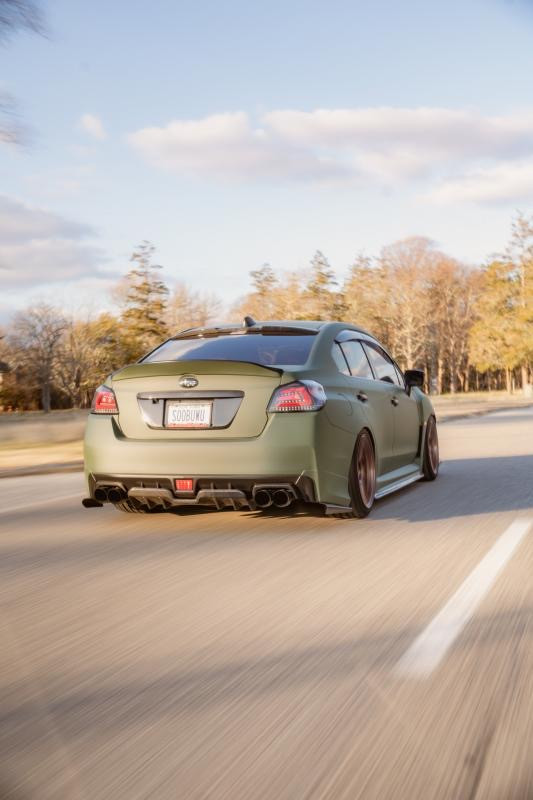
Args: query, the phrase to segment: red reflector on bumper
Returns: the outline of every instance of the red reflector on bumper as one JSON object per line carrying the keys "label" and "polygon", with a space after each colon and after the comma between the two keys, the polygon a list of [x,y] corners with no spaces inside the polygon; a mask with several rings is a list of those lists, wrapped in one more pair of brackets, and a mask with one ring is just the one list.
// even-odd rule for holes
{"label": "red reflector on bumper", "polygon": [[175,490],[182,492],[193,492],[193,479],[175,479]]}

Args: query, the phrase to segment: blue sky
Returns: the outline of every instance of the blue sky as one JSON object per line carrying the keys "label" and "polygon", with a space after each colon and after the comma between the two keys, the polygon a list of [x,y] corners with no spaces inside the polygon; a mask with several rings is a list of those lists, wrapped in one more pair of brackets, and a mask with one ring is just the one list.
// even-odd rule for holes
{"label": "blue sky", "polygon": [[48,298],[72,310],[88,305],[94,312],[109,304],[109,288],[127,268],[130,251],[142,238],[154,241],[169,284],[182,279],[197,289],[218,293],[227,303],[247,290],[249,271],[266,261],[279,270],[304,268],[316,249],[321,249],[341,277],[357,253],[377,254],[382,246],[414,234],[427,236],[452,255],[475,264],[504,246],[516,208],[528,212],[533,208],[533,6],[524,0],[463,0],[334,2],[165,2],[53,0],[44,4],[50,36],[18,35],[0,49],[0,89],[16,97],[30,140],[23,149],[0,144],[0,312],[2,316],[36,298]]}

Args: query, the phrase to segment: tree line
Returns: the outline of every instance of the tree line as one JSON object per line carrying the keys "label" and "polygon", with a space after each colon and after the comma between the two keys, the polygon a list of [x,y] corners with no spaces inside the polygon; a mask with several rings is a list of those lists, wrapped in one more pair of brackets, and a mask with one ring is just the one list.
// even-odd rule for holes
{"label": "tree line", "polygon": [[376,258],[359,254],[340,283],[323,252],[317,251],[306,269],[280,273],[267,263],[250,272],[251,290],[226,311],[215,295],[195,291],[179,282],[171,292],[161,276],[162,267],[154,262],[155,247],[143,241],[131,257],[132,266],[115,291],[118,313],[105,312],[89,319],[69,318],[51,304],[39,303],[17,313],[0,340],[0,370],[4,370],[0,393],[0,406],[3,410],[62,407],[87,407],[93,391],[109,372],[133,361],[178,330],[208,324],[217,319],[239,321],[246,313],[257,319],[332,319],[356,323],[376,335],[393,354],[402,368],[419,367],[425,370],[427,386],[434,393],[495,389],[527,390],[533,379],[533,219],[519,214],[513,221],[510,239],[505,251],[478,267],[467,266],[439,250],[428,238],[412,237],[386,246]]}
{"label": "tree line", "polygon": [[179,282],[171,292],[160,276],[162,267],[153,262],[155,247],[145,240],[131,255],[132,268],[114,289],[113,298],[119,309],[118,313],[104,312],[94,316],[72,318],[64,314],[62,310],[42,301],[16,313],[10,323],[0,334],[0,372],[3,379],[0,385],[0,410],[14,410],[86,407],[90,405],[94,390],[110,372],[136,360],[175,331],[189,327],[205,325],[220,313],[220,303],[213,295],[194,291]]}

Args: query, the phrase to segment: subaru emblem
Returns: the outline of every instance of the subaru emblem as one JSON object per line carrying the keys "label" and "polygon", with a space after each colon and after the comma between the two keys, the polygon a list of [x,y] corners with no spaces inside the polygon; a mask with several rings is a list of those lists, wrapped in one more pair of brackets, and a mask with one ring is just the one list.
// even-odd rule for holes
{"label": "subaru emblem", "polygon": [[193,376],[183,376],[179,381],[180,385],[185,388],[192,388],[198,385],[198,379]]}

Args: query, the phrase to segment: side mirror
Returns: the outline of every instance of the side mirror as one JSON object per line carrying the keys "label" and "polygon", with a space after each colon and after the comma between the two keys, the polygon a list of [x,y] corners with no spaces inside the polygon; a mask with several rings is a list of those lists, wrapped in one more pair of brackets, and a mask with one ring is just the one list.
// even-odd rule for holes
{"label": "side mirror", "polygon": [[422,388],[424,384],[425,380],[425,375],[423,370],[415,369],[405,370],[404,376],[407,389],[408,393],[410,393],[412,387]]}

